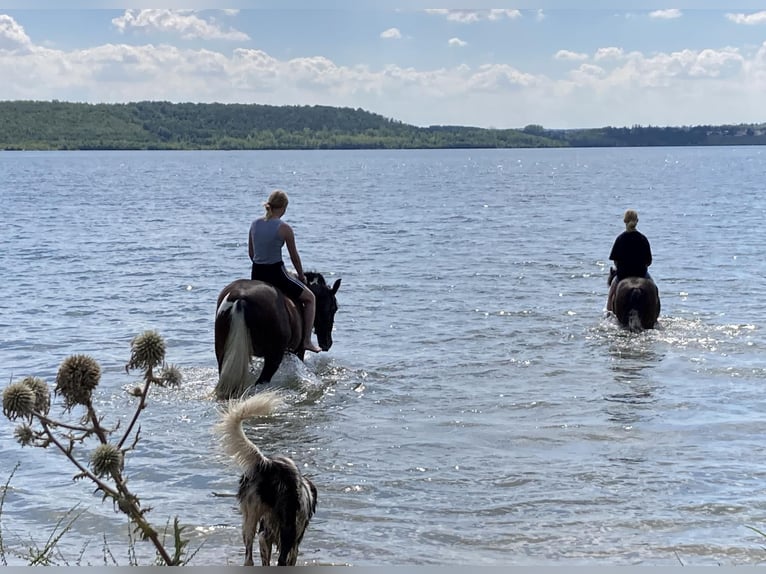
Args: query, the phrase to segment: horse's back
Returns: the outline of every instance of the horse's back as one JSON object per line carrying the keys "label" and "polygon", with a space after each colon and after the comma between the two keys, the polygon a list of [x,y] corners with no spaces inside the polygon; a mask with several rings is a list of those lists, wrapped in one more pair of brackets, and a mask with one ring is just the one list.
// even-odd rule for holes
{"label": "horse's back", "polygon": [[617,287],[618,291],[628,289],[647,289],[656,290],[656,285],[652,279],[648,277],[627,277],[621,280],[620,280]]}
{"label": "horse's back", "polygon": [[265,302],[271,300],[276,300],[278,294],[276,289],[271,285],[261,281],[245,279],[237,279],[223,288],[219,294],[217,302],[217,308],[219,308],[225,297],[230,303],[242,299],[251,299],[255,301],[263,300]]}
{"label": "horse's back", "polygon": [[225,300],[232,307],[239,302],[253,340],[253,351],[258,357],[270,351],[272,347],[287,348],[294,346],[293,340],[298,319],[296,305],[281,292],[269,283],[256,280],[238,279],[229,284],[220,292],[217,303],[217,322],[221,317],[222,305]]}

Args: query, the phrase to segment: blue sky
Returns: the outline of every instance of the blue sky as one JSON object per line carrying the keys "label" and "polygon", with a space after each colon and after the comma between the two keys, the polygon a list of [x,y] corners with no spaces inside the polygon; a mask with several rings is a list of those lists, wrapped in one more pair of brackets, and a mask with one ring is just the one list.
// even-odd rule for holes
{"label": "blue sky", "polygon": [[166,3],[164,8],[99,5],[0,0],[0,101],[21,99],[102,102],[149,100],[343,106],[361,108],[414,125],[446,124],[506,128],[537,124],[552,128],[647,125],[685,125],[766,122],[766,7],[752,2],[681,1],[665,6],[635,2],[521,2],[512,7],[475,2],[401,3],[367,0],[234,2],[229,9],[211,9],[185,1],[183,9]]}

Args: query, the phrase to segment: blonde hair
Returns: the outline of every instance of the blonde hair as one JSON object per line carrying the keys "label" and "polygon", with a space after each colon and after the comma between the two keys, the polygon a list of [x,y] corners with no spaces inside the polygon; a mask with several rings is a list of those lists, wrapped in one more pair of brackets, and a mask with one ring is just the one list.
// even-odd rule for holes
{"label": "blonde hair", "polygon": [[626,230],[631,231],[635,230],[638,222],[638,212],[632,209],[629,209],[625,211],[623,220],[626,226]]}
{"label": "blonde hair", "polygon": [[287,194],[281,190],[274,190],[269,196],[267,201],[263,203],[265,210],[265,219],[271,219],[273,216],[273,209],[279,209],[286,208],[289,200]]}

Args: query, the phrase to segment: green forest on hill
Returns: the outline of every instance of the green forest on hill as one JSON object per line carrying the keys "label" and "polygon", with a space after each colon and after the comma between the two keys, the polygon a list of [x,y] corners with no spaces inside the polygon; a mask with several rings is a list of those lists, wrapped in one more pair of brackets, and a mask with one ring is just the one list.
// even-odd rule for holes
{"label": "green forest on hill", "polygon": [[124,104],[93,104],[52,101],[0,101],[0,150],[50,150],[217,149],[221,150],[356,149],[501,148],[669,146],[700,145],[766,145],[766,125],[745,125],[662,127],[643,126],[561,130],[548,129],[538,125],[529,125],[520,129],[490,129],[461,126],[440,126],[418,127],[360,109],[320,106],[272,106],[255,104],[177,103],[144,101]]}

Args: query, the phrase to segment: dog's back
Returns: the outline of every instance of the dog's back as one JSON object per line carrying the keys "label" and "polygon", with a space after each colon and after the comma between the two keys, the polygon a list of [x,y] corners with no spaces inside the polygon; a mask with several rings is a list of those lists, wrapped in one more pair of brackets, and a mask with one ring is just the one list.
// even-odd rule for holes
{"label": "dog's back", "polygon": [[269,415],[281,401],[275,392],[261,392],[246,400],[231,402],[217,427],[225,452],[234,459],[244,470],[237,495],[243,517],[243,538],[245,546],[245,565],[252,565],[252,545],[256,533],[260,533],[259,542],[262,565],[269,565],[272,545],[276,545],[279,550],[278,565],[295,565],[299,546],[309,522],[316,509],[317,491],[312,482],[301,474],[294,462],[287,457],[279,456],[268,458],[244,434],[241,424],[247,418]]}

